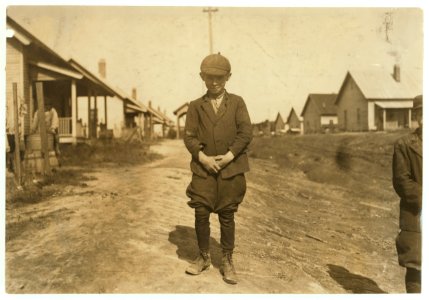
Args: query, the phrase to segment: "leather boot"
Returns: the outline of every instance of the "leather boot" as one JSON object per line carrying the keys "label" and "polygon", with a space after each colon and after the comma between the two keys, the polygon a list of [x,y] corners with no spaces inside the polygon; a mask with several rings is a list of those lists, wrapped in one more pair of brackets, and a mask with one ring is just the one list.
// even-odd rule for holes
{"label": "leather boot", "polygon": [[238,281],[237,276],[234,265],[233,266],[232,252],[225,252],[223,253],[222,264],[220,270],[221,274],[223,275],[223,279],[226,283],[233,284],[237,284]]}
{"label": "leather boot", "polygon": [[211,262],[210,253],[207,251],[200,251],[200,254],[196,260],[187,267],[186,272],[188,274],[193,275],[197,275],[201,274],[202,271],[207,270],[210,268]]}

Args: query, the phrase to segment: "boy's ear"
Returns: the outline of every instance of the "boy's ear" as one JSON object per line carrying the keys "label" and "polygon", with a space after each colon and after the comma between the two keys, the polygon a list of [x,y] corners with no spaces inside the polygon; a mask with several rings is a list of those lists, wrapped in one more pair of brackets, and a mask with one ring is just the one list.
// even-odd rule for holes
{"label": "boy's ear", "polygon": [[230,78],[232,74],[233,73],[229,73],[227,76],[226,80],[227,82]]}
{"label": "boy's ear", "polygon": [[201,79],[204,81],[205,79],[204,73],[200,72],[199,74]]}

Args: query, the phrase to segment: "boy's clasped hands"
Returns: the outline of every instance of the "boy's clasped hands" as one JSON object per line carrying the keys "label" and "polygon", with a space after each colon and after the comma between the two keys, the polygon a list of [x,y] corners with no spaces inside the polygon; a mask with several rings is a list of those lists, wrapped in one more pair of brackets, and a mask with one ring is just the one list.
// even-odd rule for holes
{"label": "boy's clasped hands", "polygon": [[208,156],[201,151],[199,153],[199,160],[200,162],[209,173],[217,173],[227,165],[234,159],[234,156],[230,150],[226,154],[222,155],[212,156]]}

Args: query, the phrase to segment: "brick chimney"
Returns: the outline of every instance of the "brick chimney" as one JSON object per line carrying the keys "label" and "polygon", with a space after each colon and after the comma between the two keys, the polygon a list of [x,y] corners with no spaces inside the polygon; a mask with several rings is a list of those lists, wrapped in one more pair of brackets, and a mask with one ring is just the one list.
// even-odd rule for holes
{"label": "brick chimney", "polygon": [[99,74],[102,79],[105,79],[106,77],[106,63],[105,59],[100,59],[98,64],[98,68]]}
{"label": "brick chimney", "polygon": [[396,65],[395,63],[393,73],[393,78],[396,80],[394,81],[400,82],[400,67],[397,63]]}
{"label": "brick chimney", "polygon": [[136,88],[132,88],[132,99],[137,100],[137,93]]}

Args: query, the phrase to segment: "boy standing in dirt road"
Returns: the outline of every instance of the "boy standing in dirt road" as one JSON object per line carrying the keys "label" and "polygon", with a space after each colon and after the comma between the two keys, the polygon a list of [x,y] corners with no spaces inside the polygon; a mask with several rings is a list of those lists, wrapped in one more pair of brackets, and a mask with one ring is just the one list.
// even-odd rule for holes
{"label": "boy standing in dirt road", "polygon": [[243,199],[246,191],[246,183],[244,173],[250,170],[246,150],[252,139],[252,131],[250,118],[245,103],[241,97],[227,92],[224,87],[231,75],[231,67],[228,59],[219,54],[212,54],[203,59],[200,67],[201,71],[200,75],[207,88],[207,93],[200,98],[191,102],[189,106],[186,118],[184,142],[192,157],[191,164],[192,180],[185,192],[190,199],[188,205],[195,210],[195,228],[200,253],[198,257],[186,270],[188,274],[197,275],[210,267],[211,262],[209,249],[210,229],[209,219],[212,212],[218,214],[220,224],[221,236],[220,240],[223,253],[221,271],[224,281],[231,284],[237,284],[237,278],[232,258],[235,239],[235,228],[234,215]]}
{"label": "boy standing in dirt road", "polygon": [[399,264],[406,268],[405,284],[407,293],[421,293],[421,222],[422,200],[422,112],[422,96],[418,96],[414,99],[413,112],[419,125],[416,131],[397,141],[394,147],[393,165],[393,185],[395,190],[400,197],[400,232],[396,240],[396,244]]}

